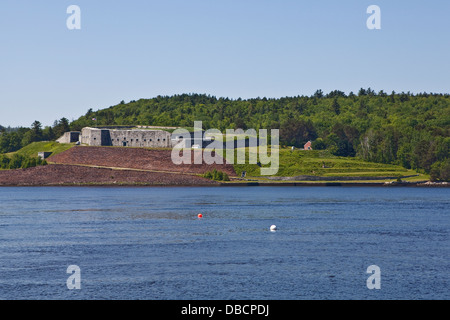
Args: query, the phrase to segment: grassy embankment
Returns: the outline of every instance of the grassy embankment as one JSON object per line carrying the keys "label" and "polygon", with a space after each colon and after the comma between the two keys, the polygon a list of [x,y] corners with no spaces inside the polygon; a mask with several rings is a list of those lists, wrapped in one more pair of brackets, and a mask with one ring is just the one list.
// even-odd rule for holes
{"label": "grassy embankment", "polygon": [[[429,175],[420,174],[416,171],[407,169],[397,165],[384,164],[368,162],[355,157],[340,157],[332,155],[326,150],[320,151],[290,150],[292,149],[282,148],[279,154],[279,169],[275,177],[282,177],[312,176],[323,177],[330,177],[330,181],[338,181],[339,177],[360,177],[364,178],[375,177],[391,177],[383,180],[373,180],[377,182],[394,181],[399,178],[403,181],[413,182],[418,181],[429,181]],[[261,176],[260,167],[256,164],[234,164],[234,169],[239,177],[244,170],[248,179],[267,180],[268,177]],[[350,182],[370,182],[371,180],[360,179],[362,180],[353,180]],[[246,152],[246,158],[248,163],[249,150],[247,147]],[[415,176],[408,178],[401,178],[407,176]],[[268,167],[271,165],[263,165],[263,167]],[[323,180],[322,183],[328,180]]]}
{"label": "grassy embankment", "polygon": [[[279,155],[279,169],[275,177],[317,176],[320,177],[330,177],[330,181],[338,181],[335,177],[399,177],[403,181],[412,182],[429,180],[429,176],[396,165],[382,164],[364,161],[358,158],[334,156],[325,150],[321,151],[290,150],[292,149],[282,148]],[[62,144],[54,142],[37,142],[29,145],[14,153],[6,154],[11,157],[15,153],[32,157],[36,157],[38,152],[44,151],[50,152],[54,155],[72,148],[75,144]],[[239,178],[244,170],[247,173],[246,178],[254,180],[276,182],[268,179],[268,176],[261,176],[260,167],[256,164],[248,164],[249,153],[254,151],[246,147],[246,160],[247,164],[236,164],[237,151],[235,154],[235,161],[234,168]],[[395,181],[396,178],[375,181],[379,183],[386,181]],[[353,180],[350,182],[370,182],[370,180]],[[406,176],[415,176],[408,178],[401,178]],[[263,165],[263,167],[268,167],[271,165]]]}
{"label": "grassy embankment", "polygon": [[41,142],[35,142],[28,145],[17,151],[12,153],[6,154],[11,157],[13,155],[17,153],[18,154],[31,157],[37,157],[39,152],[50,152],[54,155],[62,152],[72,148],[75,144],[63,144],[52,141],[45,141]]}
{"label": "grassy embankment", "polygon": [[0,154],[0,170],[24,169],[48,164],[45,160],[40,159],[37,152],[44,151],[55,153],[63,152],[74,145],[61,145],[55,142],[36,142],[38,143],[33,143],[15,152],[4,154]]}

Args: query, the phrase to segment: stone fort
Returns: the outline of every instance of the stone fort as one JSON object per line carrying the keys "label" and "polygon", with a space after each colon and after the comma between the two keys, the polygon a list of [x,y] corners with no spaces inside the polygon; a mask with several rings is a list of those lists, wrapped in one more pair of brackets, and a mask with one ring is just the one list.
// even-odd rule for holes
{"label": "stone fort", "polygon": [[176,137],[174,140],[171,133],[163,130],[143,129],[132,127],[106,128],[101,128],[85,127],[80,131],[65,132],[59,139],[55,140],[60,143],[77,143],[90,146],[106,146],[129,147],[163,148],[171,148],[177,144],[182,140],[184,140],[185,146],[189,148],[195,145],[205,147],[212,141],[207,139],[196,139],[192,136],[188,139],[181,139],[181,137]]}
{"label": "stone fort", "polygon": [[81,144],[85,144],[91,146],[109,146],[132,147],[168,148],[172,147],[171,137],[171,133],[161,130],[133,129],[106,129],[86,127],[82,129],[79,140]]}
{"label": "stone fort", "polygon": [[[212,141],[210,138],[205,137],[197,139],[192,132],[190,138],[174,137],[168,131],[152,129],[143,129],[139,128],[122,126],[115,128],[101,128],[85,127],[79,132],[77,131],[67,132],[55,141],[62,143],[76,143],[91,146],[105,146],[128,147],[161,148],[171,148],[183,141],[184,147],[189,148],[194,147],[207,148]],[[247,148],[249,145],[249,140],[245,139],[244,144]],[[238,142],[235,140],[233,148],[238,148]],[[224,143],[223,148],[225,149],[229,146]]]}

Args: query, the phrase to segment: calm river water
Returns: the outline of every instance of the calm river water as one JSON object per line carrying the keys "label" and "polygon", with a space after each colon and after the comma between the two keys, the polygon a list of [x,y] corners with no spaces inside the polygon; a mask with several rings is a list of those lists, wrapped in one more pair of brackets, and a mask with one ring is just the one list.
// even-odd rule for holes
{"label": "calm river water", "polygon": [[[227,300],[378,299],[450,299],[449,265],[450,188],[324,187],[163,187],[159,188],[51,187],[21,188],[0,188],[0,299],[72,299]],[[69,290],[66,281],[72,275],[66,272],[70,265],[78,265],[81,289]],[[381,288],[370,290],[366,281],[372,274],[366,271],[371,265],[378,265]],[[268,230],[271,225],[277,225],[276,233]]]}

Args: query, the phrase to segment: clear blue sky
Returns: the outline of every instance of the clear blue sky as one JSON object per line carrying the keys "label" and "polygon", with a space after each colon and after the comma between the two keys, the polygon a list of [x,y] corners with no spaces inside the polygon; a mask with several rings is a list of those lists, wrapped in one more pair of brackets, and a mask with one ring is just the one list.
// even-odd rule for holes
{"label": "clear blue sky", "polygon": [[[370,87],[375,90],[449,93],[450,84],[450,1],[436,0],[423,1],[383,0],[316,0],[312,1],[292,0],[146,0],[111,1],[101,0],[1,0],[0,5],[0,125],[29,126],[36,119],[49,126],[58,118],[76,119],[90,108],[97,110],[125,101],[184,93],[203,93],[230,98],[273,97],[310,95],[320,88],[326,93],[336,89],[347,93]],[[370,30],[366,27],[367,7],[374,4],[381,8],[381,30]],[[67,30],[67,7],[74,4],[81,8],[81,30]]]}

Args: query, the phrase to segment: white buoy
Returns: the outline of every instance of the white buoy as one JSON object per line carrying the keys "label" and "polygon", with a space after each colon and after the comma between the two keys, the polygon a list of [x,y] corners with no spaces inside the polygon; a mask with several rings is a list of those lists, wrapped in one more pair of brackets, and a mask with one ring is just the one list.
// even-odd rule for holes
{"label": "white buoy", "polygon": [[277,230],[277,226],[275,225],[271,225],[270,227],[270,231],[276,231]]}

